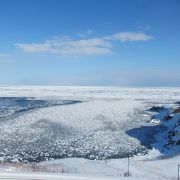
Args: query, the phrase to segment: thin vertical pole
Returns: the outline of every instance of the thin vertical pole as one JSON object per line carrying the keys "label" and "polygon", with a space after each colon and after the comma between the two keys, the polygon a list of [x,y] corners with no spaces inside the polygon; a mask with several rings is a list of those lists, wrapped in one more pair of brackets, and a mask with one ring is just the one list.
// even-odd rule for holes
{"label": "thin vertical pole", "polygon": [[128,155],[128,176],[130,176],[129,168],[130,164],[130,159]]}
{"label": "thin vertical pole", "polygon": [[36,162],[33,163],[34,167],[34,173],[36,170]]}
{"label": "thin vertical pole", "polygon": [[180,180],[180,165],[178,165],[178,180]]}

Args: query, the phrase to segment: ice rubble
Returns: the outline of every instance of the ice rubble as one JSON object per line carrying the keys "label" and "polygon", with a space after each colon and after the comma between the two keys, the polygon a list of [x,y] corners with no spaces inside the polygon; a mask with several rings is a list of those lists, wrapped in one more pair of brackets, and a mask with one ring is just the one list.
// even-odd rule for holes
{"label": "ice rubble", "polygon": [[0,152],[1,156],[5,155],[5,159],[7,161],[16,159],[22,161],[39,161],[51,158],[74,157],[83,157],[93,159],[99,159],[115,157],[123,157],[140,151],[144,149],[144,147],[140,145],[139,141],[129,136],[124,132],[127,130],[142,125],[146,123],[143,116],[138,118],[138,108],[142,108],[142,104],[137,101],[114,101],[110,100],[106,101],[99,100],[64,106],[56,106],[45,108],[43,108],[16,116],[3,121],[0,128],[0,139],[1,143]]}
{"label": "ice rubble", "polygon": [[[120,88],[90,87],[15,87],[0,87],[0,96],[9,97],[17,96],[36,97],[36,100],[44,100],[48,102],[52,101],[73,100],[82,101],[81,103],[71,104],[64,106],[53,106],[38,108],[5,118],[2,120],[0,128],[0,144],[1,142],[0,152],[1,160],[8,161],[40,161],[54,158],[73,157],[82,157],[92,159],[100,159],[124,157],[140,152],[146,149],[142,141],[139,141],[138,136],[143,136],[143,141],[153,136],[154,132],[147,133],[144,131],[140,134],[141,126],[149,126],[149,122],[151,115],[146,110],[155,103],[163,103],[180,98],[180,93],[179,89],[132,89]],[[129,136],[126,132],[135,128],[140,129],[136,131],[137,137]],[[161,101],[157,102],[157,98],[161,97]]]}

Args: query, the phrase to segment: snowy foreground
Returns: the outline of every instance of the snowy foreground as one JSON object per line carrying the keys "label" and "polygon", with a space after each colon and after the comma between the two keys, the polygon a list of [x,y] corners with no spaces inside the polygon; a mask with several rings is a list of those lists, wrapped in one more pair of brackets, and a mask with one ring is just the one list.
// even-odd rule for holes
{"label": "snowy foreground", "polygon": [[[0,179],[88,179],[123,179],[127,174],[128,156],[130,156],[130,175],[127,179],[177,179],[177,165],[180,164],[180,102],[180,89],[163,88],[165,89],[130,88],[80,87],[25,87],[19,86],[5,87],[0,87],[0,162]],[[31,162],[39,162],[32,166]]]}
{"label": "snowy foreground", "polygon": [[179,155],[165,159],[160,159],[159,152],[153,150],[149,155],[137,157],[130,158],[130,171],[131,177],[124,177],[124,173],[127,172],[127,158],[121,159],[115,159],[104,161],[105,160],[97,161],[93,161],[85,159],[80,159],[74,158],[57,160],[48,162],[44,162],[50,169],[51,165],[65,168],[64,169],[65,173],[44,173],[46,172],[38,173],[30,172],[25,169],[18,169],[10,167],[6,168],[0,170],[0,179],[17,179],[15,180],[24,179],[37,179],[35,180],[45,179],[74,180],[91,180],[102,179],[106,180],[107,179],[111,180],[116,179],[127,179],[131,180],[142,179],[156,179],[160,180],[165,179],[163,180],[169,179],[174,180],[172,179],[177,179],[177,165],[180,161],[180,157]]}

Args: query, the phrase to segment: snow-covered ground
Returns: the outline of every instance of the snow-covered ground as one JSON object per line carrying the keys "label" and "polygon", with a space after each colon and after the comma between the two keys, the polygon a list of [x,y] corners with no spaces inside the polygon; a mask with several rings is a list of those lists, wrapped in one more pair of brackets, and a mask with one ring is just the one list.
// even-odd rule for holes
{"label": "snow-covered ground", "polygon": [[[0,157],[1,161],[39,161],[51,159],[51,161],[41,162],[37,166],[47,166],[51,168],[60,168],[64,173],[89,175],[85,179],[91,176],[113,176],[124,177],[127,170],[127,156],[131,156],[140,152],[144,152],[150,145],[155,148],[147,153],[149,154],[130,157],[130,168],[131,178],[154,179],[172,179],[177,177],[177,165],[180,161],[180,156],[176,154],[180,152],[179,146],[175,145],[179,137],[178,133],[174,137],[174,131],[179,132],[179,126],[174,125],[180,122],[178,113],[173,113],[173,109],[176,108],[175,102],[180,100],[180,89],[166,88],[161,89],[155,88],[126,88],[104,87],[36,87],[10,86],[2,86],[0,89],[0,95],[1,99],[0,106],[1,123],[0,130]],[[8,170],[13,173],[19,171],[26,171],[27,167],[10,168],[9,166],[0,170],[4,172]],[[165,109],[155,112],[148,110],[153,106],[165,106]],[[174,117],[169,121],[164,121],[167,115]],[[62,176],[61,179],[65,178],[74,179],[69,176],[66,177]],[[64,157],[70,157],[65,159],[53,160]],[[170,158],[175,152],[176,156]],[[47,179],[46,174],[42,178]],[[1,103],[3,99],[6,104]],[[173,132],[173,137],[169,138]],[[95,159],[93,161],[87,159]],[[77,179],[77,175],[73,178]],[[35,178],[38,178],[36,173]],[[116,159],[121,157],[123,159]],[[0,174],[0,177],[4,176]]]}
{"label": "snow-covered ground", "polygon": [[160,159],[160,153],[156,150],[152,150],[148,155],[131,157],[130,160],[130,177],[124,177],[127,171],[128,159],[126,158],[121,159],[101,160],[94,161],[85,159],[77,158],[70,158],[50,161],[39,163],[42,165],[48,166],[49,170],[53,167],[57,166],[58,168],[61,167],[63,168],[63,173],[51,173],[43,172],[35,173],[22,167],[17,169],[12,167],[6,168],[0,170],[0,179],[9,179],[6,177],[10,177],[17,180],[22,179],[57,179],[62,180],[66,179],[71,180],[82,179],[86,180],[107,179],[111,180],[116,179],[128,179],[137,180],[141,179],[146,180],[146,179],[157,180],[173,180],[177,179],[177,166],[180,161],[180,155],[175,156],[170,158]]}

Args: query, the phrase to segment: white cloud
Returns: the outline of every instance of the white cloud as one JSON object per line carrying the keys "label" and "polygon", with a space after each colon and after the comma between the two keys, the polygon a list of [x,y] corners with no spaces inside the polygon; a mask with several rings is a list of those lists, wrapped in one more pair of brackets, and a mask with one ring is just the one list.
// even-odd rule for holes
{"label": "white cloud", "polygon": [[10,56],[7,54],[0,54],[0,59],[7,58]]}
{"label": "white cloud", "polygon": [[152,28],[148,25],[144,25],[146,26],[138,26],[137,29],[141,31],[148,31]]}
{"label": "white cloud", "polygon": [[[72,56],[93,55],[104,55],[111,54],[112,52],[112,42],[115,41],[125,42],[128,41],[147,41],[153,39],[153,36],[148,35],[143,33],[127,32],[118,32],[120,33],[113,34],[109,36],[105,36],[100,38],[72,39],[67,36],[59,37],[53,38],[55,39],[47,40],[42,43],[34,43],[28,44],[24,43],[20,43],[14,44],[21,49],[26,52],[42,52],[55,53],[64,56]],[[91,31],[88,32],[91,33]]]}
{"label": "white cloud", "polygon": [[90,29],[88,30],[87,31],[78,33],[77,36],[81,38],[85,38],[86,37],[93,34],[93,30]]}
{"label": "white cloud", "polygon": [[0,54],[0,62],[5,63],[14,63],[15,62],[11,57],[10,55],[6,54]]}
{"label": "white cloud", "polygon": [[38,43],[26,44],[20,43],[15,45],[17,46],[26,52],[43,52],[56,53],[61,55],[65,55],[71,56],[76,55],[74,56],[85,55],[97,55],[110,54],[111,52],[111,44],[108,42],[102,39],[96,39],[76,40],[69,40],[56,39],[52,40],[48,40],[43,43]]}
{"label": "white cloud", "polygon": [[148,35],[144,33],[127,32],[118,32],[120,33],[112,34],[114,35],[104,37],[104,39],[109,40],[118,40],[122,42],[131,41],[147,41],[153,39],[154,39],[154,37],[150,35]]}

